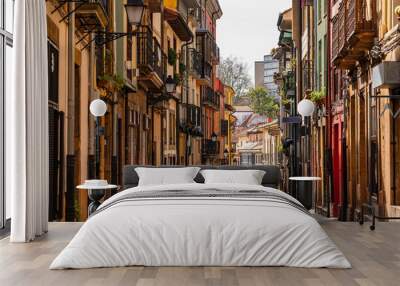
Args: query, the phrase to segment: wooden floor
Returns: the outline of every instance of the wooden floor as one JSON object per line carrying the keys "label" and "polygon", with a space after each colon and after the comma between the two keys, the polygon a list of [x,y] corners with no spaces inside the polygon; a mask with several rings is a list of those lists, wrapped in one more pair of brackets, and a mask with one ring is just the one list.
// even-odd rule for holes
{"label": "wooden floor", "polygon": [[354,266],[349,270],[321,269],[304,269],[277,267],[266,268],[262,267],[225,267],[221,268],[215,267],[162,268],[152,267],[148,268],[138,267],[103,269],[51,271],[47,267],[82,225],[78,223],[51,223],[49,233],[31,244],[10,244],[7,237],[0,241],[0,286],[35,285],[52,285],[56,286],[95,285],[178,286],[183,285],[204,286],[208,285],[245,286],[278,285],[378,285],[386,286],[400,285],[400,223],[379,223],[375,232],[369,230],[368,225],[360,226],[355,223],[343,223],[325,220],[321,222],[324,228]]}

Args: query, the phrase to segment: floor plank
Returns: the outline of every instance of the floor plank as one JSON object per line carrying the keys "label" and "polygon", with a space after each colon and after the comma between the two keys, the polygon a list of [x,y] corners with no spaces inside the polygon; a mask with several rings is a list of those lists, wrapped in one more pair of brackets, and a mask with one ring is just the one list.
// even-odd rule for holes
{"label": "floor plank", "polygon": [[50,263],[80,228],[81,223],[50,223],[49,233],[29,244],[10,244],[7,238],[0,240],[0,285],[5,286],[27,285],[31,286],[62,285],[70,286],[75,285],[123,285],[146,286],[233,286],[302,285],[308,286],[321,285],[389,286],[399,285],[400,261],[400,224],[394,222],[379,224],[375,232],[371,232],[367,225],[361,226],[350,222],[346,223],[329,220],[321,220],[321,224],[331,238],[345,254],[352,264],[353,268],[348,270],[336,269],[312,269],[272,267],[139,267],[54,271],[47,270]]}

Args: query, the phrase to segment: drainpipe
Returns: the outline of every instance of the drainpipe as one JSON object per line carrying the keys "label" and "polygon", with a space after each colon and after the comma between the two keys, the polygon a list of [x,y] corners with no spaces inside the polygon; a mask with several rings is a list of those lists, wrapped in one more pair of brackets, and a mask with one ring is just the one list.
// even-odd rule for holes
{"label": "drainpipe", "polygon": [[[185,62],[186,66],[185,79],[184,83],[185,85],[186,95],[185,93],[186,100],[186,104],[188,104],[188,95],[190,91],[188,88],[189,86],[189,75],[187,67],[188,67],[188,62],[190,61],[189,56],[189,52],[188,48],[194,41],[194,35],[189,41],[184,43],[181,47],[181,53],[185,48]],[[187,133],[186,132],[185,145],[185,163],[186,167],[189,163],[188,162],[189,151],[188,153],[188,140],[190,140],[189,134]],[[179,126],[177,126],[178,136],[178,140],[179,138]]]}
{"label": "drainpipe", "polygon": [[331,148],[332,140],[332,122],[331,103],[333,87],[334,81],[331,81],[333,67],[331,63],[331,53],[332,49],[331,36],[331,14],[332,4],[330,0],[325,3],[328,5],[327,10],[327,61],[326,59],[327,67],[327,76],[326,83],[327,81],[326,89],[327,95],[325,99],[326,113],[327,111],[326,118],[327,118],[326,122],[327,126],[325,130],[326,134],[326,139],[325,141],[327,146],[326,151],[325,160],[326,158],[326,169],[327,173],[326,177],[328,184],[325,184],[326,188],[327,195],[325,196],[327,199],[327,217],[330,217],[330,213],[331,199],[333,187],[332,161],[332,146]]}
{"label": "drainpipe", "polygon": [[[113,136],[112,137],[112,148],[111,169],[111,182],[116,185],[118,184],[118,126],[118,101],[119,91],[113,93],[112,100],[112,131]],[[112,57],[114,74],[117,75],[118,70],[117,69],[116,57]],[[115,17],[113,17],[112,27],[113,31],[117,31],[117,26]],[[113,41],[112,44],[113,53],[117,52],[117,41]],[[112,11],[116,11],[116,5],[113,0],[111,6]]]}
{"label": "drainpipe", "polygon": [[[296,32],[295,38],[295,42],[296,50],[295,48],[296,58],[296,94],[293,111],[293,115],[297,115],[297,103],[301,100],[301,96],[303,87],[302,76],[302,68],[301,64],[302,52],[301,40],[302,32],[302,16],[301,5],[300,1],[296,0],[292,0],[292,5],[294,12],[294,25],[298,28],[294,31]],[[300,175],[299,170],[299,164],[298,155],[300,151],[298,146],[299,138],[299,130],[298,126],[292,126],[292,137],[294,141],[292,160],[293,168],[291,176],[295,176]],[[293,195],[296,191],[296,187],[295,184],[292,184],[291,188],[291,192]]]}
{"label": "drainpipe", "polygon": [[[67,48],[68,54],[68,75],[67,116],[68,127],[67,130],[67,155],[66,162],[67,166],[66,175],[67,179],[66,198],[66,221],[75,221],[75,166],[74,143],[75,120],[74,116],[75,100],[75,43],[74,35],[75,31],[75,14],[71,13],[68,20],[68,32],[67,30],[68,40]],[[68,6],[69,12],[74,10],[75,4],[69,1]]]}
{"label": "drainpipe", "polygon": [[[161,121],[160,140],[160,165],[163,165],[164,161],[164,139],[163,135],[164,121],[164,102],[161,108],[160,117]],[[164,51],[165,45],[165,36],[164,13],[161,13],[160,17],[161,19],[161,28],[161,41],[160,46],[161,44],[161,50]],[[167,67],[165,67],[164,72],[164,76],[163,81],[165,81],[167,73]],[[166,136],[168,136],[167,132],[166,131]],[[154,128],[154,122],[153,124],[153,130]]]}
{"label": "drainpipe", "polygon": [[[307,82],[306,84],[308,89],[312,87],[313,84],[312,77],[313,76],[311,70],[312,66],[311,61],[311,56],[313,40],[312,35],[313,31],[311,28],[311,7],[309,4],[307,7],[307,15],[306,13],[307,21]],[[306,160],[306,175],[311,177],[311,173],[312,169],[311,167],[312,155],[311,145],[312,129],[312,117],[310,117],[307,125],[307,133],[304,151],[305,151],[307,155]]]}
{"label": "drainpipe", "polygon": [[[89,141],[88,152],[89,156],[88,161],[88,178],[96,178],[95,145],[95,122],[91,114],[89,113],[88,117],[89,127]],[[95,76],[93,67],[95,66],[95,44],[93,40],[90,45],[89,56],[89,104],[97,97],[94,88],[95,84]],[[91,33],[90,40],[92,40],[95,35]]]}

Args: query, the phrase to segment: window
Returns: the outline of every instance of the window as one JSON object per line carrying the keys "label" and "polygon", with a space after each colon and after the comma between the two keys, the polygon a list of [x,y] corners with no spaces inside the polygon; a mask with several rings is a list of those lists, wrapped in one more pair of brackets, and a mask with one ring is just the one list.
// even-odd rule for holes
{"label": "window", "polygon": [[0,76],[0,229],[5,227],[11,216],[10,208],[11,206],[10,194],[6,191],[4,179],[5,178],[4,157],[5,152],[3,143],[5,138],[4,133],[4,111],[5,113],[4,105],[6,97],[10,95],[12,91],[12,86],[10,85],[12,72],[12,68],[14,64],[12,56],[13,40],[13,35],[12,37],[13,30],[14,0],[0,0]]}
{"label": "window", "polygon": [[273,76],[277,71],[278,70],[272,69],[267,69],[265,70],[264,71],[264,76]]}

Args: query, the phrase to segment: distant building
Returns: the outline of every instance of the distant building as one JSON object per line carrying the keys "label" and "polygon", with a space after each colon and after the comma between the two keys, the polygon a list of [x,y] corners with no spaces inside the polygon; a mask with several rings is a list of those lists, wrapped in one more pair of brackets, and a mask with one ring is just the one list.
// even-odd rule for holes
{"label": "distant building", "polygon": [[264,87],[273,95],[278,95],[278,87],[274,81],[274,74],[279,72],[279,62],[275,59],[274,59],[272,55],[265,55],[263,61],[259,61],[255,62],[255,87]]}

